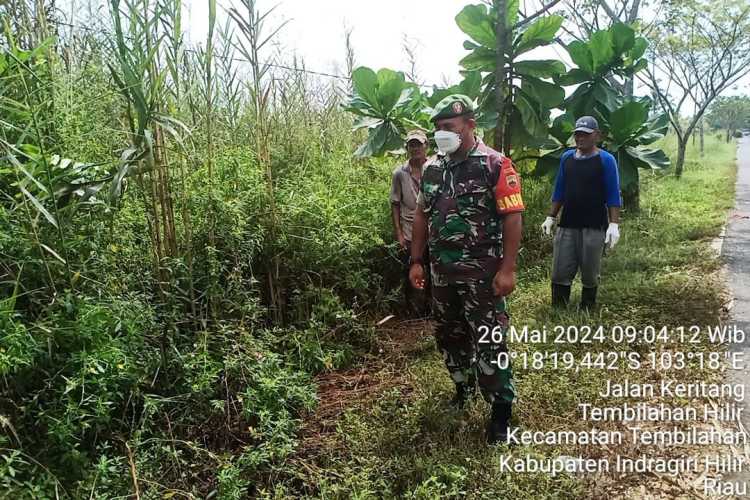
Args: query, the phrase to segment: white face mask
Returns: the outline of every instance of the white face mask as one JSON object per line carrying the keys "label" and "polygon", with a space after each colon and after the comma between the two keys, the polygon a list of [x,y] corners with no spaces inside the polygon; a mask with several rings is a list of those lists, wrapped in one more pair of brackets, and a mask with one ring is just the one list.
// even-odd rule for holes
{"label": "white face mask", "polygon": [[450,154],[456,151],[461,146],[461,139],[459,135],[454,132],[439,130],[434,135],[437,146],[440,151],[446,154]]}

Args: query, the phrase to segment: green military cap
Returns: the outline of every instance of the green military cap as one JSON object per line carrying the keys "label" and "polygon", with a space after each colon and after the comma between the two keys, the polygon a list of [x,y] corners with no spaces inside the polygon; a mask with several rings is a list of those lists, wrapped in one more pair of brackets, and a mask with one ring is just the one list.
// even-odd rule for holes
{"label": "green military cap", "polygon": [[465,115],[475,111],[473,102],[469,97],[461,94],[452,94],[444,98],[436,104],[430,117],[431,121]]}

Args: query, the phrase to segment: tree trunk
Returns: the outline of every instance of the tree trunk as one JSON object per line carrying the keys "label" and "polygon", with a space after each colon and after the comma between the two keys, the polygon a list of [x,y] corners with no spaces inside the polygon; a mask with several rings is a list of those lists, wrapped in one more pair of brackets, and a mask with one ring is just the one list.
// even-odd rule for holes
{"label": "tree trunk", "polygon": [[634,213],[640,211],[640,196],[639,183],[635,183],[631,188],[622,191],[623,203],[623,208],[629,212]]}
{"label": "tree trunk", "polygon": [[699,143],[700,145],[700,156],[703,157],[704,155],[704,122],[701,118],[699,131],[700,139]]}
{"label": "tree trunk", "polygon": [[628,97],[632,98],[634,95],[634,77],[630,77],[625,80],[624,91],[625,95]]}
{"label": "tree trunk", "polygon": [[506,52],[508,44],[507,9],[507,0],[494,0],[494,5],[498,14],[497,23],[495,29],[495,34],[497,42],[496,67],[495,73],[496,89],[495,97],[497,105],[498,119],[494,133],[494,146],[497,151],[504,152],[504,146],[506,119],[506,107],[505,102],[507,93]]}
{"label": "tree trunk", "polygon": [[[632,213],[637,213],[640,209],[640,176],[639,169],[636,167],[632,173],[634,178],[633,181],[623,185],[621,190],[622,200],[622,206],[625,211]],[[621,179],[622,178],[623,166],[619,153],[617,159]]]}
{"label": "tree trunk", "polygon": [[679,179],[682,175],[684,166],[685,156],[688,138],[687,136],[681,138],[678,134],[678,146],[677,159],[675,165],[675,176]]}
{"label": "tree trunk", "polygon": [[505,111],[507,116],[504,121],[504,130],[503,151],[509,156],[513,146],[512,143],[512,132],[514,127],[516,126],[513,119],[513,104],[515,100],[512,76],[513,68],[512,61],[508,60],[506,67],[506,85],[507,93],[505,101]]}

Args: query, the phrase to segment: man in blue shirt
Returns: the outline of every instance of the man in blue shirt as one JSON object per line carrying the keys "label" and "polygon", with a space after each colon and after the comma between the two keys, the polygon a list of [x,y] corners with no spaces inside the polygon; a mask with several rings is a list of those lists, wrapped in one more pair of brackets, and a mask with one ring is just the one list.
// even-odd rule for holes
{"label": "man in blue shirt", "polygon": [[601,137],[596,119],[590,116],[583,116],[576,121],[574,132],[576,148],[567,151],[562,155],[553,193],[551,211],[542,225],[543,233],[550,235],[560,208],[562,213],[554,239],[552,278],[552,305],[565,307],[569,301],[572,281],[580,268],[582,285],[581,309],[590,309],[595,305],[601,262],[605,244],[613,248],[619,239],[619,215],[621,203],[618,168],[615,158],[609,153],[596,147]]}

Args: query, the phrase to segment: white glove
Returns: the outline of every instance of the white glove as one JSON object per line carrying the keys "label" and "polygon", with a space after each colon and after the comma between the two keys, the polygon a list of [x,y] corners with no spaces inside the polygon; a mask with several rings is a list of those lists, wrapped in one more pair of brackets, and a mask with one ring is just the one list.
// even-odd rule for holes
{"label": "white glove", "polygon": [[548,236],[552,234],[552,229],[555,223],[555,218],[550,216],[548,216],[545,220],[541,226],[543,233],[543,234],[548,235]]}
{"label": "white glove", "polygon": [[606,231],[605,240],[605,244],[609,244],[609,249],[613,248],[620,238],[619,227],[618,223],[614,223],[610,222],[607,230]]}

